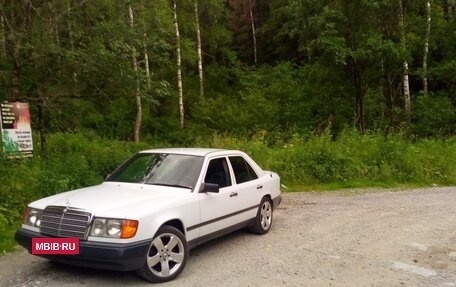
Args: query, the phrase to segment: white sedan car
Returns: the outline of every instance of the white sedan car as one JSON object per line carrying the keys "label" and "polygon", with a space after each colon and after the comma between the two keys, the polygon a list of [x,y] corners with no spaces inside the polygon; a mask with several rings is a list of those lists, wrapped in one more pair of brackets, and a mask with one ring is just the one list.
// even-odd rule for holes
{"label": "white sedan car", "polygon": [[175,148],[148,150],[139,152],[120,166],[99,185],[58,194],[29,203],[21,229],[16,232],[16,240],[33,254],[64,263],[82,266],[125,271],[136,270],[139,275],[151,282],[162,282],[172,280],[182,272],[188,257],[189,249],[203,242],[244,227],[257,234],[266,234],[271,227],[274,209],[281,203],[280,180],[276,173],[262,170],[249,156],[240,151],[215,149]]}

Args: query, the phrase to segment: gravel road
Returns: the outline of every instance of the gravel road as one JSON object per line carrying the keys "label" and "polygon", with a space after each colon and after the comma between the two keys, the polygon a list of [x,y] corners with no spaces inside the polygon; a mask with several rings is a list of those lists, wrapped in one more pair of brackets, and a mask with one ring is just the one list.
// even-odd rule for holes
{"label": "gravel road", "polygon": [[[326,193],[285,193],[282,205],[276,210],[272,229],[264,237],[241,231],[207,243],[191,251],[186,268],[176,280],[159,286],[397,286],[456,286],[456,187],[400,191],[386,190],[360,190]],[[17,251],[0,257],[0,286],[145,286],[150,285],[131,273],[94,270],[54,264],[40,258],[29,255],[22,248]]]}

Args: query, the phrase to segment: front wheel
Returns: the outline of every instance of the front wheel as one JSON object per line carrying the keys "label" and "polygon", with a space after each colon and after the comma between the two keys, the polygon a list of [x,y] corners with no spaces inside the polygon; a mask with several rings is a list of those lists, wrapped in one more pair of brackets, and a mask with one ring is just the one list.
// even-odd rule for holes
{"label": "front wheel", "polygon": [[182,232],[171,226],[162,226],[157,232],[145,256],[145,262],[142,268],[136,271],[140,276],[149,282],[158,283],[169,281],[178,276],[184,268],[188,257],[188,244]]}
{"label": "front wheel", "polygon": [[271,227],[273,218],[273,209],[271,200],[267,197],[264,197],[261,202],[257,214],[256,218],[255,218],[253,223],[249,228],[249,230],[253,233],[262,235],[263,234],[267,233]]}

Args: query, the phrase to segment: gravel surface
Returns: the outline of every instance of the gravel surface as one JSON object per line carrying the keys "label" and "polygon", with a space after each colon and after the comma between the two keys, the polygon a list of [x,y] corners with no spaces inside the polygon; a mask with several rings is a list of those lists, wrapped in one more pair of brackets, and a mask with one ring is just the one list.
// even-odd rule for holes
{"label": "gravel surface", "polygon": [[[176,280],[160,285],[165,286],[399,286],[456,286],[456,187],[400,191],[386,190],[359,190],[330,193],[288,193],[283,195],[284,199],[281,206],[276,210],[272,229],[268,234],[260,236],[241,231],[207,243],[191,251],[185,270]],[[145,286],[150,285],[132,273],[94,270],[55,264],[28,254],[22,248],[15,252],[0,257],[0,286]]]}

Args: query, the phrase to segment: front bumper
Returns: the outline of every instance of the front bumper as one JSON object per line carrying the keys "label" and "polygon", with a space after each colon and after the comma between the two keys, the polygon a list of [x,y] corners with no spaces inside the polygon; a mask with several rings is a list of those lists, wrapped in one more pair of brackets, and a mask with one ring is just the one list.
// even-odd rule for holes
{"label": "front bumper", "polygon": [[[145,262],[146,254],[151,242],[149,241],[145,241],[123,244],[85,241],[80,240],[79,255],[38,255],[40,256],[55,261],[67,264],[85,267],[123,271],[129,271],[141,268]],[[22,228],[17,231],[15,235],[15,240],[30,252],[32,248],[32,238],[38,238],[47,237],[39,233],[28,230]]]}

